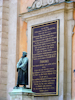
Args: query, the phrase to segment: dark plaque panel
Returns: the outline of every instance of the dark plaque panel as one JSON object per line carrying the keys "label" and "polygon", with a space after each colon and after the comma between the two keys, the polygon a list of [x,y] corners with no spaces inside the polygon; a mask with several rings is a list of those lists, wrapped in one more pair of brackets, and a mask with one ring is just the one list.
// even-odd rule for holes
{"label": "dark plaque panel", "polygon": [[50,95],[58,95],[58,20],[55,20],[57,21],[42,24],[42,25],[33,26],[32,29],[32,57],[31,55],[32,59],[31,57],[32,63],[32,91],[36,93],[37,96]]}

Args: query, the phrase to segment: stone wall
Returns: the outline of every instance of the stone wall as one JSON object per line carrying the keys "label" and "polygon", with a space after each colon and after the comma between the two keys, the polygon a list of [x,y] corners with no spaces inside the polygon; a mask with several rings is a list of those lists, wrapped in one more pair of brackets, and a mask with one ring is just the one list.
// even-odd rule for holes
{"label": "stone wall", "polygon": [[0,100],[10,100],[9,95],[9,91],[11,91],[16,84],[17,77],[16,68],[16,63],[18,62],[19,58],[19,39],[20,33],[19,35],[20,29],[19,25],[20,25],[19,13],[21,12],[19,12],[20,8],[19,10],[20,6],[20,0],[0,0]]}
{"label": "stone wall", "polygon": [[7,83],[7,100],[10,100],[9,93],[9,92],[13,90],[13,88],[16,84],[17,78],[16,80],[17,76],[17,70],[16,65],[19,59],[19,39],[20,33],[19,35],[20,29],[19,25],[20,23],[19,15],[20,11],[19,13],[20,4],[20,0],[9,0],[9,10],[10,8],[9,13],[9,24],[8,39],[8,67],[7,71],[8,69],[7,76],[8,74]]}
{"label": "stone wall", "polygon": [[9,0],[0,0],[0,100],[6,100],[7,96],[7,67],[8,53],[8,26],[9,12]]}
{"label": "stone wall", "polygon": [[[75,99],[75,76],[74,72],[75,68],[75,9],[74,12],[73,16],[74,20],[74,25],[72,38],[72,99]],[[75,8],[75,4],[74,2],[74,6]]]}

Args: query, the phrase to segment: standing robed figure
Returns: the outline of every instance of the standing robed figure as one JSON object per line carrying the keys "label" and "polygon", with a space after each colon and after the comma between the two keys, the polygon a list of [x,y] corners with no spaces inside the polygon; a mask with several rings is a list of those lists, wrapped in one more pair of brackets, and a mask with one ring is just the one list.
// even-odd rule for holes
{"label": "standing robed figure", "polygon": [[24,85],[24,89],[26,86],[27,84],[28,86],[28,60],[27,56],[26,58],[27,54],[26,52],[23,52],[22,56],[17,64],[17,68],[18,74],[17,84],[16,87],[19,87],[19,85]]}

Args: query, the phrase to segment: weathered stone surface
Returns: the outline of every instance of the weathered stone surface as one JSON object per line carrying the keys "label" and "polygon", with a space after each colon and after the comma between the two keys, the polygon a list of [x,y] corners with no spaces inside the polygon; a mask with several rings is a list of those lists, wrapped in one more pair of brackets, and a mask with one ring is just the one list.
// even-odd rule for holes
{"label": "weathered stone surface", "polygon": [[7,98],[5,97],[0,97],[0,100],[7,100]]}
{"label": "weathered stone surface", "polygon": [[2,25],[2,19],[0,19],[0,25]]}
{"label": "weathered stone surface", "polygon": [[2,31],[2,25],[0,23],[0,31]]}
{"label": "weathered stone surface", "polygon": [[1,77],[3,78],[7,78],[7,72],[5,71],[1,71]]}
{"label": "weathered stone surface", "polygon": [[8,58],[8,53],[6,51],[2,51],[1,54],[1,58]]}
{"label": "weathered stone surface", "polygon": [[5,7],[3,7],[3,12],[8,13],[9,13],[9,8]]}
{"label": "weathered stone surface", "polygon": [[1,69],[1,63],[0,65],[0,71]]}
{"label": "weathered stone surface", "polygon": [[2,15],[3,17],[1,18],[8,20],[9,18],[9,13],[5,13],[5,11]]}
{"label": "weathered stone surface", "polygon": [[1,91],[0,89],[0,97],[6,97],[7,93],[6,91]]}
{"label": "weathered stone surface", "polygon": [[2,30],[2,32],[8,32],[8,26],[3,25]]}
{"label": "weathered stone surface", "polygon": [[2,38],[0,36],[0,43],[1,45],[1,40]]}
{"label": "weathered stone surface", "polygon": [[3,0],[3,6],[5,7],[9,7],[9,0]]}
{"label": "weathered stone surface", "polygon": [[3,27],[4,26],[8,26],[8,20],[3,19],[2,22]]}
{"label": "weathered stone surface", "polygon": [[3,44],[1,45],[6,45],[7,47],[8,43],[8,39],[3,38],[1,43]]}
{"label": "weathered stone surface", "polygon": [[1,70],[3,71],[7,71],[7,65],[1,65]]}
{"label": "weathered stone surface", "polygon": [[6,38],[8,38],[8,33],[6,32],[2,32],[2,38],[8,39]]}
{"label": "weathered stone surface", "polygon": [[[2,12],[2,6],[0,6],[0,12]],[[1,2],[0,1],[0,3],[1,3]]]}
{"label": "weathered stone surface", "polygon": [[[1,64],[1,56],[0,58],[0,66]],[[1,65],[0,68],[1,70]]]}
{"label": "weathered stone surface", "polygon": [[0,59],[1,57],[1,48],[0,50]]}
{"label": "weathered stone surface", "polygon": [[2,36],[2,32],[0,32],[0,38]]}
{"label": "weathered stone surface", "polygon": [[3,58],[1,58],[1,64],[6,65],[7,63],[7,59]]}
{"label": "weathered stone surface", "polygon": [[1,45],[1,50],[4,51],[8,51],[8,46],[6,45]]}
{"label": "weathered stone surface", "polygon": [[7,88],[7,86],[2,84],[0,84],[0,90],[6,90]]}
{"label": "weathered stone surface", "polygon": [[0,81],[1,84],[7,85],[7,78],[1,78]]}
{"label": "weathered stone surface", "polygon": [[3,4],[3,0],[0,0],[0,6],[4,5]]}
{"label": "weathered stone surface", "polygon": [[2,19],[2,12],[0,12],[0,19]]}
{"label": "weathered stone surface", "polygon": [[7,40],[8,36],[8,26],[9,12],[9,0],[0,0],[0,100],[6,100],[7,98],[7,91],[6,93],[7,89],[7,58],[8,44],[8,38]]}

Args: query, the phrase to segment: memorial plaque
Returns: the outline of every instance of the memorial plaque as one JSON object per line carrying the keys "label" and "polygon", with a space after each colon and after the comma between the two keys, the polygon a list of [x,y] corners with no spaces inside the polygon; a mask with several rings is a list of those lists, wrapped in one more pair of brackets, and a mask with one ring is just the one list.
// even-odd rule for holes
{"label": "memorial plaque", "polygon": [[36,93],[36,96],[40,96],[53,95],[58,95],[58,36],[59,24],[59,20],[57,20],[55,21],[46,23],[34,26],[32,26],[32,53],[31,57],[32,65],[32,91]]}

